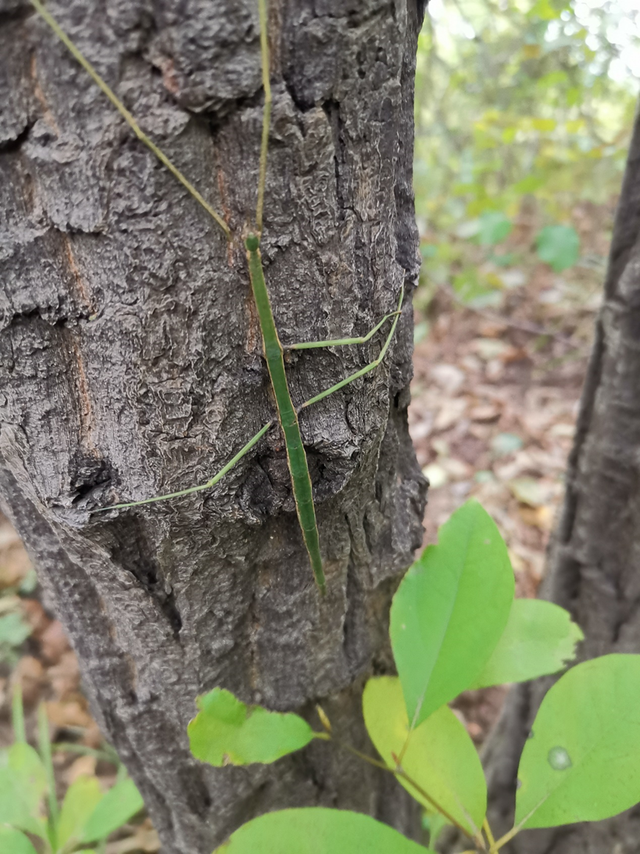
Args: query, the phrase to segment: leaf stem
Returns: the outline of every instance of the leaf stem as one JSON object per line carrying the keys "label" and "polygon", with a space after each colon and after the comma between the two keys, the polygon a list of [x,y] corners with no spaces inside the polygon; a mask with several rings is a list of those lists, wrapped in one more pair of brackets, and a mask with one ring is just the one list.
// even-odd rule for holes
{"label": "leaf stem", "polygon": [[491,849],[491,852],[496,852],[500,850],[504,845],[517,835],[521,828],[518,826],[514,826],[509,832],[504,835],[494,843]]}
{"label": "leaf stem", "polygon": [[14,687],[12,702],[12,721],[14,733],[14,739],[16,743],[26,743],[25,721],[24,716],[22,688],[20,682],[17,682]]}
{"label": "leaf stem", "polygon": [[486,816],[483,823],[483,829],[487,838],[491,851],[495,846],[495,839],[492,832],[490,825]]}
{"label": "leaf stem", "polygon": [[414,789],[453,825],[478,845],[481,847],[481,850],[486,851],[486,847],[483,840],[475,836],[466,829],[414,780],[399,766],[395,769],[389,769],[398,778],[402,778]]}
{"label": "leaf stem", "polygon": [[490,851],[490,854],[493,854],[498,851],[508,842],[518,834],[526,823],[547,799],[550,795],[546,794],[541,800],[521,821],[518,825],[516,825],[508,832],[495,842]]}
{"label": "leaf stem", "polygon": [[371,765],[406,781],[411,787],[435,809],[439,812],[454,826],[474,842],[481,845],[483,851],[487,851],[483,841],[476,838],[449,813],[398,765],[395,769],[384,762],[373,758],[365,754],[348,744],[338,740],[326,733],[315,733],[316,737],[331,741],[337,746],[349,752],[363,761]]}
{"label": "leaf stem", "polygon": [[56,785],[52,757],[49,724],[45,704],[41,703],[38,709],[38,744],[41,757],[46,774],[48,794],[49,820],[49,834],[53,850],[57,849],[57,825],[59,813],[56,795]]}

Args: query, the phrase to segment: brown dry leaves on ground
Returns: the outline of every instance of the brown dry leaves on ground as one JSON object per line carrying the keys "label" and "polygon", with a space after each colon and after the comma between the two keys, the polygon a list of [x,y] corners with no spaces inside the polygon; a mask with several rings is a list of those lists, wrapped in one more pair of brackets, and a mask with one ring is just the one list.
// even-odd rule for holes
{"label": "brown dry leaves on ground", "polygon": [[[516,574],[518,595],[534,597],[543,571],[547,542],[562,495],[566,459],[571,446],[578,401],[588,355],[601,274],[592,273],[580,281],[579,271],[567,282],[541,265],[533,269],[526,286],[508,292],[502,306],[489,312],[458,307],[444,290],[438,292],[428,308],[428,322],[418,317],[418,330],[429,324],[429,333],[416,347],[410,429],[420,464],[432,483],[425,523],[425,544],[435,541],[438,526],[470,496],[475,496],[494,517],[507,542]],[[46,612],[35,593],[16,593],[29,571],[29,561],[15,533],[5,521],[0,527],[0,614],[21,613],[32,631],[13,662],[5,662],[0,673],[0,742],[10,744],[10,685],[20,681],[31,728],[38,703],[45,700],[53,739],[99,749],[103,747],[101,734],[91,717],[81,687],[77,662],[59,622]],[[474,739],[480,743],[499,711],[506,689],[499,688],[464,694],[457,706]],[[55,753],[60,793],[80,774],[97,774],[107,788],[114,780],[115,766],[91,756]],[[148,854],[160,849],[156,834],[148,822],[123,830],[107,849],[109,854]]]}
{"label": "brown dry leaves on ground", "polygon": [[[517,596],[534,597],[542,577],[548,540],[562,499],[567,458],[571,448],[580,395],[592,339],[595,313],[599,304],[601,271],[577,268],[565,279],[541,264],[533,268],[526,286],[507,292],[499,311],[461,308],[446,291],[439,291],[429,308],[429,334],[417,344],[414,361],[413,401],[410,410],[410,431],[419,462],[431,485],[425,521],[424,546],[437,540],[437,528],[469,497],[476,497],[495,520],[506,541],[516,576]],[[456,705],[475,741],[480,744],[497,717],[507,689],[502,687],[464,694]]]}
{"label": "brown dry leaves on ground", "polygon": [[[13,740],[10,723],[12,690],[16,683],[22,687],[28,737],[35,744],[36,711],[39,704],[45,701],[53,744],[72,743],[77,751],[54,751],[53,757],[59,798],[76,778],[83,775],[97,775],[105,791],[115,782],[117,766],[107,757],[79,753],[84,748],[104,754],[105,743],[97,725],[89,713],[87,701],[83,694],[77,660],[59,621],[46,611],[39,599],[38,591],[29,582],[31,569],[28,557],[19,538],[8,522],[0,515],[0,617],[10,617],[9,636],[18,641],[21,635],[16,629],[22,623],[27,638],[16,650],[10,642],[1,643],[4,638],[0,622],[0,746],[8,746]],[[160,848],[158,838],[149,821],[123,828],[106,848],[107,854],[155,854]]]}

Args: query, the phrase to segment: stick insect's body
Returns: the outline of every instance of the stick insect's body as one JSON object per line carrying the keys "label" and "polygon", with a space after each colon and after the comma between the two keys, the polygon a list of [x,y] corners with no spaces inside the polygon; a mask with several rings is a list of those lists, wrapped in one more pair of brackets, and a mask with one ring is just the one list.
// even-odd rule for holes
{"label": "stick insect's body", "polygon": [[[277,333],[266,285],[260,252],[271,102],[266,0],[257,0],[259,9],[263,88],[265,93],[257,204],[255,220],[256,228],[245,239],[250,280],[261,329],[264,354],[276,403],[277,419],[283,433],[297,514],[305,545],[317,585],[323,594],[326,590],[309,469],[298,422],[298,413],[291,399],[284,363],[284,351]],[[169,170],[216,222],[229,241],[233,238],[227,223],[206,201],[191,183],[141,129],[129,111],[64,32],[39,0],[30,0],[35,8],[120,113],[136,135]],[[403,300],[402,289],[396,310],[384,316],[368,334],[362,337],[295,344],[287,349],[304,349],[365,343],[392,317],[391,328],[378,357],[367,365],[303,403],[299,410],[316,403],[378,367],[384,358],[393,338]],[[214,486],[275,424],[275,420],[263,426],[213,478],[205,483],[176,492],[139,501],[117,504],[102,510],[125,508],[183,496]]]}
{"label": "stick insect's body", "polygon": [[319,539],[309,471],[296,411],[292,401],[287,381],[284,363],[284,352],[277,333],[266,285],[260,254],[258,237],[252,233],[245,241],[252,289],[259,315],[263,339],[264,353],[276,402],[279,422],[284,435],[288,463],[299,523],[317,584],[322,592],[326,592],[325,579],[320,552]]}

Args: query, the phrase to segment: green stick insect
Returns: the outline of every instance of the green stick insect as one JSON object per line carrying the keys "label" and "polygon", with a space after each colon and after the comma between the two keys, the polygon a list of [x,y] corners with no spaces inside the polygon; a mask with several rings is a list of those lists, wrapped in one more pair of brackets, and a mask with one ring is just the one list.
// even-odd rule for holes
{"label": "green stick insect", "polygon": [[[292,345],[286,349],[304,349],[350,345],[365,343],[391,319],[390,330],[377,358],[362,368],[306,401],[297,410],[292,401],[284,365],[284,349],[278,337],[266,284],[260,251],[266,178],[268,142],[272,99],[269,72],[269,51],[267,29],[267,0],[258,0],[264,102],[255,226],[255,230],[245,235],[244,244],[246,249],[250,279],[263,341],[263,350],[276,403],[277,421],[283,434],[298,520],[316,582],[321,593],[326,593],[326,587],[310,475],[298,420],[298,412],[320,401],[378,367],[384,358],[394,336],[403,301],[402,288],[396,310],[387,314],[363,337],[307,342]],[[140,141],[144,143],[215,221],[228,240],[232,239],[231,229],[175,165],[142,130],[133,116],[39,0],[29,0],[37,11],[123,117]],[[175,492],[143,500],[113,505],[102,510],[122,509],[180,497],[211,488],[243,458],[276,423],[274,419],[262,427],[215,476],[203,484]]]}

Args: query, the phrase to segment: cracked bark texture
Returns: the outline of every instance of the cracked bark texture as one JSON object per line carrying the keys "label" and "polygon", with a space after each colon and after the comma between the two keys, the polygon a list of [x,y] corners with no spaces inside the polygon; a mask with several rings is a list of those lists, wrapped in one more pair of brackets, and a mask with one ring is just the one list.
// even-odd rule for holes
{"label": "cracked bark texture", "polygon": [[[568,464],[566,492],[561,517],[549,551],[549,561],[541,596],[567,608],[586,633],[579,657],[584,660],[609,653],[640,653],[640,181],[640,117],[638,113],[615,223],[602,307],[596,325],[595,341],[582,395],[574,445]],[[491,797],[490,818],[499,834],[511,827],[518,760],[539,705],[551,683],[548,679],[514,688],[486,751]],[[637,854],[640,836],[640,809],[636,807],[608,821],[520,833],[503,851],[516,854]]]}
{"label": "cracked bark texture", "polygon": [[[336,750],[316,745],[269,768],[211,769],[190,759],[186,734],[196,695],[219,685],[275,709],[297,709],[310,716],[320,700],[343,738],[367,749],[358,703],[366,674],[391,667],[386,630],[390,597],[420,540],[425,486],[411,449],[406,423],[412,332],[410,296],[419,270],[411,188],[414,57],[423,10],[420,0],[272,0],[269,21],[274,92],[263,244],[266,273],[282,343],[362,334],[395,305],[403,282],[409,294],[386,365],[305,412],[300,424],[310,461],[329,594],[318,597],[297,525],[282,439],[275,429],[214,490],[172,502],[102,514],[91,513],[118,500],[137,500],[206,481],[274,414],[241,239],[255,207],[262,108],[257,8],[254,0],[73,0],[49,8],[150,134],[227,220],[234,235],[232,243],[140,143],[24,0],[0,0],[0,261],[2,278],[0,352],[0,486],[6,511],[27,543],[50,603],[73,638],[94,712],[143,793],[166,853],[205,854],[249,817],[278,807],[317,804],[365,810],[411,833],[416,814],[394,782]],[[380,348],[380,337],[364,346],[293,354],[288,370],[295,402],[301,402],[371,360]]]}

